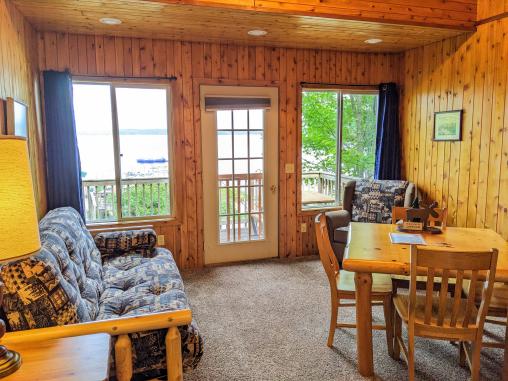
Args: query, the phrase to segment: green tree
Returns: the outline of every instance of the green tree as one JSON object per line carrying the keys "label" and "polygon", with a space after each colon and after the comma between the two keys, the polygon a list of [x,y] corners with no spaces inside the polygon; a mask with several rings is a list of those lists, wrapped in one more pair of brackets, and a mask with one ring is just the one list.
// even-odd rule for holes
{"label": "green tree", "polygon": [[[302,158],[304,171],[317,171],[336,172],[336,151],[338,107],[338,93],[329,91],[310,91],[303,93],[302,102]],[[368,94],[344,94],[343,98],[342,133],[342,146],[341,167],[343,175],[358,177],[372,177],[374,168],[376,131],[377,95]]]}

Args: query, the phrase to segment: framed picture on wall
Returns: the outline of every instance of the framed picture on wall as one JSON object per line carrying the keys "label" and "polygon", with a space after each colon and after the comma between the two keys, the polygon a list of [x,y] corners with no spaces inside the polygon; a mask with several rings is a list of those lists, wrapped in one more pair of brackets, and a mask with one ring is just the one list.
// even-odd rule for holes
{"label": "framed picture on wall", "polygon": [[17,101],[12,98],[7,98],[6,107],[7,123],[7,134],[19,136],[23,137],[28,138],[28,108],[24,103]]}
{"label": "framed picture on wall", "polygon": [[434,123],[434,132],[433,141],[461,141],[462,120],[462,116],[463,110],[453,110],[455,111],[435,112]]}

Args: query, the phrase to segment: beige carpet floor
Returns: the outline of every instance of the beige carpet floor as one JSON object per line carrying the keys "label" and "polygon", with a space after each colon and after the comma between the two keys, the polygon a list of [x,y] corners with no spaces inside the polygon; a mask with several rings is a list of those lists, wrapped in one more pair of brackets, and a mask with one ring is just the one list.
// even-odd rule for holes
{"label": "beige carpet floor", "polygon": [[[329,318],[329,291],[326,277],[318,259],[293,261],[268,260],[259,262],[208,268],[182,273],[195,318],[205,339],[205,348],[202,360],[197,369],[185,375],[185,381],[209,381],[264,380],[268,381],[297,380],[307,381],[362,380],[356,369],[356,353],[355,330],[336,330],[334,348],[327,348],[326,341]],[[449,343],[418,339],[416,343],[416,371],[418,380],[465,380],[469,378],[469,370],[458,366],[458,349]],[[376,379],[385,380],[407,380],[406,365],[401,361],[392,360],[387,353],[384,332],[374,332],[374,356]],[[482,380],[500,380],[503,353],[500,349],[483,349],[482,354]],[[354,321],[355,313],[354,308],[345,308],[342,313],[342,319]],[[487,330],[492,335],[502,337],[505,331],[499,327],[488,326]],[[376,307],[373,312],[375,321],[382,322],[382,311]]]}

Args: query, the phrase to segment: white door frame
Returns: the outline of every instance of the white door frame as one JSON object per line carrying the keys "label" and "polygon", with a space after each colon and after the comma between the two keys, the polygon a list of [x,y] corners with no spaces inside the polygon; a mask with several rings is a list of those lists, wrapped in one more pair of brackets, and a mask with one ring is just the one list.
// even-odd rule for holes
{"label": "white door frame", "polygon": [[[278,257],[278,252],[278,128],[278,87],[229,86],[201,85],[200,90],[203,174],[204,263],[209,264]],[[264,146],[263,158],[264,170],[263,195],[265,208],[264,213],[264,239],[258,240],[223,243],[219,244],[218,221],[218,197],[216,112],[212,111],[205,111],[204,96],[253,97],[263,97],[271,99],[271,107],[265,111],[265,118],[263,142]]]}

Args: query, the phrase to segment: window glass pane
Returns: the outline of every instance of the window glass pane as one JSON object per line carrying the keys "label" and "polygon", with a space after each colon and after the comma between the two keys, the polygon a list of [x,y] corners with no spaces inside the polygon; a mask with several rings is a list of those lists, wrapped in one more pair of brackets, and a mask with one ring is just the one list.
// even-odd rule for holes
{"label": "window glass pane", "polygon": [[[316,208],[334,206],[341,203],[344,186],[348,181],[363,178],[372,179],[374,171],[377,107],[378,98],[377,94],[354,94],[333,90],[335,91],[305,91],[302,95],[302,204],[303,208]],[[337,171],[337,142],[342,137],[339,154],[340,158],[340,174]],[[342,132],[338,133],[338,116],[342,117]],[[340,175],[340,185],[337,187],[338,181]]]}
{"label": "window glass pane", "polygon": [[374,175],[377,114],[378,98],[377,94],[343,94],[342,131],[341,168],[341,190],[348,181],[355,179],[372,179]]}
{"label": "window glass pane", "polygon": [[303,91],[302,97],[302,208],[310,208],[327,207],[336,205],[337,157],[338,93],[330,91]]}
{"label": "window glass pane", "polygon": [[115,173],[112,126],[112,119],[110,89],[110,85],[74,83],[73,88],[73,97],[78,146],[81,160],[81,174],[84,193],[85,215],[87,222],[96,222],[116,220],[117,216],[115,181]]}
{"label": "window glass pane", "polygon": [[119,87],[115,89],[116,93],[121,165],[122,201],[122,214],[123,218],[146,216],[169,215],[170,211],[169,183],[168,179],[169,173],[167,95],[166,89],[154,88],[139,88]]}

